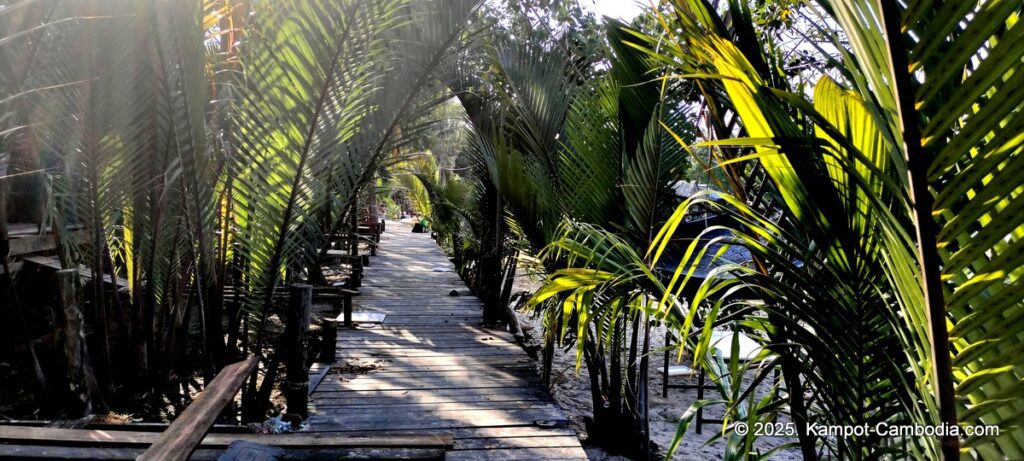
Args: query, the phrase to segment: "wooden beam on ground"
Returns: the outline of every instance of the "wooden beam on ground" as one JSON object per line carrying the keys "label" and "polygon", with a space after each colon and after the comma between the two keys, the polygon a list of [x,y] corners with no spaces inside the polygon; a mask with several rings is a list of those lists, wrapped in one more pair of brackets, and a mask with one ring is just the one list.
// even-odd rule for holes
{"label": "wooden beam on ground", "polygon": [[[313,364],[309,371],[309,375],[313,377],[309,381],[307,396],[312,394],[330,371],[334,363],[326,363],[318,362]],[[330,348],[334,347],[333,342]]]}
{"label": "wooden beam on ground", "polygon": [[255,368],[259,358],[253,357],[246,360],[229,365],[223,369],[214,379],[160,436],[137,460],[144,461],[155,460],[178,461],[186,460],[199,445],[223,409],[239,390],[245,380]]}
{"label": "wooden beam on ground", "polygon": [[[267,445],[289,448],[312,447],[370,447],[451,448],[454,443],[453,435],[448,433],[393,434],[383,435],[356,435],[321,433],[268,434],[246,434],[210,433],[202,437],[198,447],[207,448],[225,448],[235,441],[240,440]],[[142,447],[153,445],[163,434],[144,431],[114,430],[73,429],[0,425],[0,442],[25,445],[78,446]]]}
{"label": "wooden beam on ground", "polygon": [[[282,461],[315,460],[445,460],[447,450],[439,448],[392,448],[364,447],[345,448],[331,447],[312,447],[310,448],[288,448],[281,450],[281,455],[278,459]],[[70,447],[11,444],[3,446],[0,452],[0,459],[25,460],[123,460],[127,461],[139,459],[142,448]],[[242,453],[226,453],[224,449],[198,449],[189,457],[190,461],[250,461],[269,458],[254,458],[252,452]]]}

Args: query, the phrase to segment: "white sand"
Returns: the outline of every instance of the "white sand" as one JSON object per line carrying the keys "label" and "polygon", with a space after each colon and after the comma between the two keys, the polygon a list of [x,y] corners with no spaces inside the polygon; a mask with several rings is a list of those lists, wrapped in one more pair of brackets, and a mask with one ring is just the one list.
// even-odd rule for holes
{"label": "white sand", "polygon": [[[655,352],[650,358],[650,386],[649,407],[651,439],[657,445],[660,453],[667,448],[674,436],[679,418],[696,399],[696,390],[669,389],[667,398],[662,397],[662,379],[663,352]],[[578,375],[575,369],[575,349],[565,353],[560,349],[556,349],[552,373],[552,393],[558,403],[565,411],[582,439],[587,438],[583,418],[591,414],[591,402],[589,380],[585,367],[580,369]],[[713,460],[722,458],[725,444],[722,438],[706,446],[705,444],[722,426],[717,424],[704,424],[702,434],[696,434],[692,424],[672,459],[681,460]],[[519,313],[520,323],[535,341],[541,341],[541,318]],[[599,447],[585,446],[589,459],[605,461],[627,461],[624,457],[611,455]],[[762,451],[795,440],[773,437],[761,437],[755,445]],[[535,290],[540,283],[532,276],[517,277],[515,291]],[[771,459],[784,461],[801,459],[799,451],[793,447],[776,453]],[[661,350],[664,340],[664,329],[652,332],[651,350]],[[715,418],[722,416],[723,408],[719,406],[706,408],[704,416]],[[689,384],[696,384],[696,378],[672,377],[673,383],[684,383],[689,378]],[[704,391],[706,400],[720,397],[715,390]]]}

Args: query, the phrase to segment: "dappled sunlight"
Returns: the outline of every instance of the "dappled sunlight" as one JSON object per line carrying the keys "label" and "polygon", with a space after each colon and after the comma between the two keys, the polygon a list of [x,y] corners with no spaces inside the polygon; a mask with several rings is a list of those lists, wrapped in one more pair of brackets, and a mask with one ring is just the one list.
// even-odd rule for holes
{"label": "dappled sunlight", "polygon": [[541,446],[515,439],[490,444],[507,448],[572,450],[569,457],[583,456],[573,432],[566,432],[567,420],[541,382],[534,363],[506,330],[483,328],[481,300],[469,295],[450,296],[450,290],[466,291],[465,285],[453,275],[453,267],[433,241],[424,234],[384,233],[380,255],[366,268],[364,284],[354,302],[355,311],[387,313],[383,324],[338,330],[336,345],[337,363],[310,395],[309,431],[470,431],[465,434],[486,434],[490,431],[511,431],[534,437],[555,437],[554,441]]}

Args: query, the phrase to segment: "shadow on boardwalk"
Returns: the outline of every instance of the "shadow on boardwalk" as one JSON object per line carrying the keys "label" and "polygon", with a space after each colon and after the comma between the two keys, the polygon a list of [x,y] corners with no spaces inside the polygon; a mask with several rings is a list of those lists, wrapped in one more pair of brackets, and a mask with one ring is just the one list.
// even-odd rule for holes
{"label": "shadow on boardwalk", "polygon": [[356,312],[376,312],[388,314],[381,327],[338,331],[337,363],[311,395],[310,432],[396,433],[449,432],[455,436],[455,450],[447,454],[449,460],[587,460],[574,431],[537,376],[534,365],[508,332],[482,328],[482,305],[475,296],[449,296],[450,290],[467,290],[442,250],[425,234],[410,233],[410,226],[391,221],[381,239],[380,251],[365,270],[361,296],[355,298]]}

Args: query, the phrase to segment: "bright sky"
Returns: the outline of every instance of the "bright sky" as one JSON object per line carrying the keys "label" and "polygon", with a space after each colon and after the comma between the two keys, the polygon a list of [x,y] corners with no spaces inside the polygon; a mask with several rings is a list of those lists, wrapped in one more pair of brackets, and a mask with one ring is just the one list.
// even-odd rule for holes
{"label": "bright sky", "polygon": [[599,18],[603,16],[609,16],[615,18],[623,19],[627,22],[631,20],[641,12],[643,8],[649,6],[649,0],[641,0],[638,2],[634,0],[580,0],[580,4],[584,7],[595,13]]}

